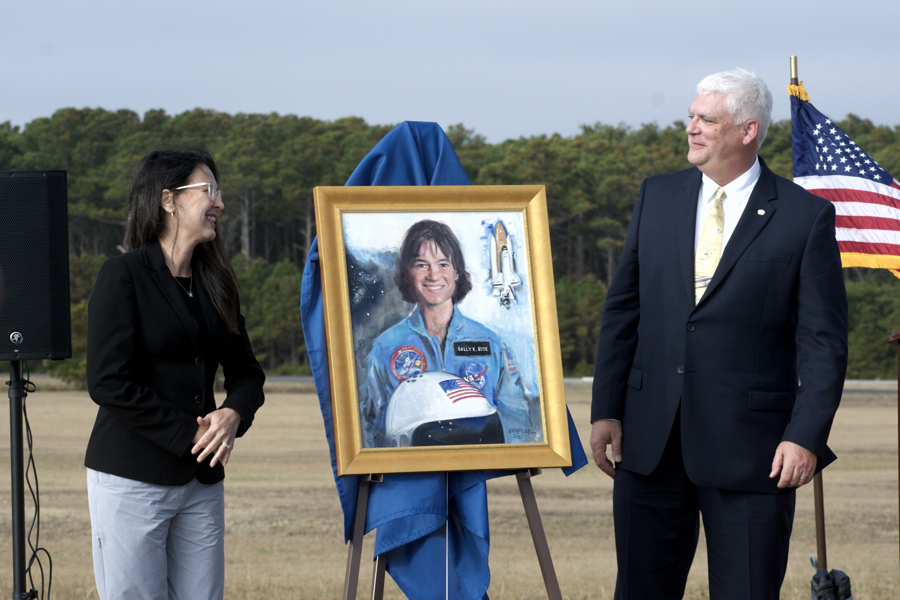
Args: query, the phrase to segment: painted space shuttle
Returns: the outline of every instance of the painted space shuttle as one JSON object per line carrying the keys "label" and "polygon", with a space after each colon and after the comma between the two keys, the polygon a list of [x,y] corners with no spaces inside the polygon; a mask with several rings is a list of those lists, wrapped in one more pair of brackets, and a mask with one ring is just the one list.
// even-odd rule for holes
{"label": "painted space shuttle", "polygon": [[497,221],[491,239],[491,282],[493,290],[493,295],[498,297],[502,306],[509,308],[516,300],[516,294],[515,289],[521,286],[521,280],[515,271],[514,260],[512,253],[512,242],[502,221]]}

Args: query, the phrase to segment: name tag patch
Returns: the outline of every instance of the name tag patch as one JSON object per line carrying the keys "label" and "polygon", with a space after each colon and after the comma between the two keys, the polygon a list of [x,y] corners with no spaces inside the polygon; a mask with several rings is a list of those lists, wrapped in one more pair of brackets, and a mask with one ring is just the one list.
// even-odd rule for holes
{"label": "name tag patch", "polygon": [[486,356],[491,354],[490,341],[468,341],[466,342],[454,342],[454,351],[457,356]]}

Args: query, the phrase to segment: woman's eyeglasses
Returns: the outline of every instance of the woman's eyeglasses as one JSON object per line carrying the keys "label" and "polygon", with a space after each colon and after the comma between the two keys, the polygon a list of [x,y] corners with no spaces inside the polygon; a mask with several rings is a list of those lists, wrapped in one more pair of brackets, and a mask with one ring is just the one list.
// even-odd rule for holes
{"label": "woman's eyeglasses", "polygon": [[222,195],[221,190],[217,189],[213,192],[212,184],[209,182],[202,182],[204,183],[199,183],[187,185],[176,188],[176,190],[179,190],[204,186],[207,188],[206,192],[208,197],[210,201],[222,201]]}

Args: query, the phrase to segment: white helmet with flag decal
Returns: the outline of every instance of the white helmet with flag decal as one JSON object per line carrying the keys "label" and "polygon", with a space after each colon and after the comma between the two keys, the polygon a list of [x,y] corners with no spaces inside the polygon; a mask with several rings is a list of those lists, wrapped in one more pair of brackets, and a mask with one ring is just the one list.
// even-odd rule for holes
{"label": "white helmet with flag decal", "polygon": [[[403,381],[394,392],[388,404],[385,421],[385,432],[390,444],[398,446],[428,445],[429,432],[419,428],[441,431],[440,435],[445,441],[435,443],[459,444],[480,443],[502,443],[502,429],[495,409],[476,386],[455,375],[439,371],[432,371],[418,374]],[[461,438],[459,432],[464,432]]]}

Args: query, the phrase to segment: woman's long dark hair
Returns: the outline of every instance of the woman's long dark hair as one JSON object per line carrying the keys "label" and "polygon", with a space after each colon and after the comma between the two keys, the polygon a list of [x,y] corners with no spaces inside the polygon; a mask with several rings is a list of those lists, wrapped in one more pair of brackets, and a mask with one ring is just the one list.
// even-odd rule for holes
{"label": "woman's long dark hair", "polygon": [[[176,196],[181,193],[176,188],[187,184],[194,170],[201,165],[207,166],[218,181],[218,173],[214,160],[208,152],[198,149],[183,150],[156,150],[144,156],[135,172],[126,213],[126,225],[125,246],[128,250],[136,249],[149,242],[158,242],[167,225],[166,214],[161,205],[163,190],[169,190]],[[198,244],[194,250],[192,264],[196,266],[198,278],[210,297],[219,315],[232,332],[239,333],[238,316],[238,288],[237,279],[218,233],[212,241]]]}

